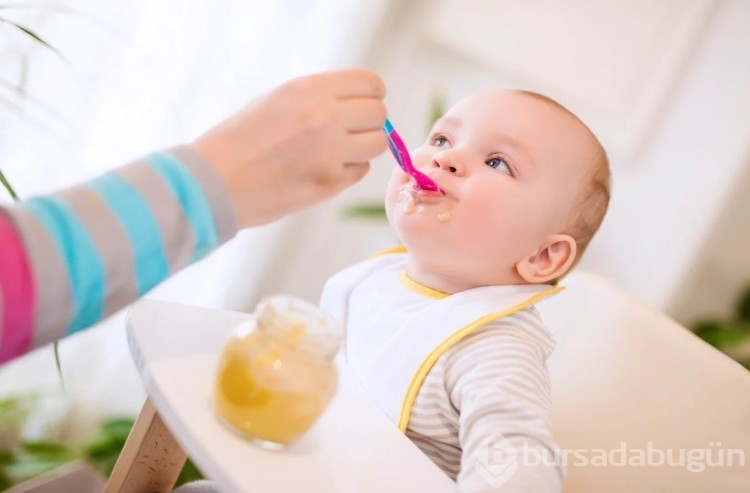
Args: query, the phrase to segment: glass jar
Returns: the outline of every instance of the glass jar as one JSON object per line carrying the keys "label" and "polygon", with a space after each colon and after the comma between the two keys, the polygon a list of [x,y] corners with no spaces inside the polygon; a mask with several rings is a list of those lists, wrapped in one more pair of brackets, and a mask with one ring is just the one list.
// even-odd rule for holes
{"label": "glass jar", "polygon": [[343,328],[338,322],[314,305],[301,299],[282,295],[264,299],[257,305],[254,320],[238,327],[225,345],[220,358],[214,392],[215,409],[220,418],[241,434],[267,448],[282,448],[298,439],[315,423],[330,402],[337,388],[338,376],[333,359],[343,340]]}

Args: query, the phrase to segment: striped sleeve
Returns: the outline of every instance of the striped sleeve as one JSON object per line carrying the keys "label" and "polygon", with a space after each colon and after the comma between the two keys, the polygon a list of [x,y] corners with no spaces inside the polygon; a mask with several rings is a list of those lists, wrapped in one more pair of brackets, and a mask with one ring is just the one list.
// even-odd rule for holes
{"label": "striped sleeve", "polygon": [[136,299],[175,271],[201,258],[234,235],[237,229],[236,220],[225,186],[210,164],[191,147],[182,146],[148,156],[84,184],[53,195],[30,199],[15,207],[0,209],[0,363],[30,350],[90,326]]}
{"label": "striped sleeve", "polygon": [[452,403],[459,412],[459,438],[461,453],[460,471],[457,480],[461,492],[487,492],[502,487],[501,491],[526,492],[561,492],[564,472],[561,464],[555,464],[556,445],[551,432],[551,391],[546,361],[551,351],[551,342],[543,341],[542,326],[534,322],[528,311],[486,327],[463,340],[446,362],[446,386]]}
{"label": "striped sleeve", "polygon": [[465,493],[504,491],[513,492],[560,493],[565,469],[555,463],[555,444],[551,430],[551,390],[545,362],[555,347],[552,336],[543,324],[535,307],[529,307],[480,328],[454,345],[435,364],[425,379],[415,401],[406,435],[451,478],[457,481],[458,491]]}

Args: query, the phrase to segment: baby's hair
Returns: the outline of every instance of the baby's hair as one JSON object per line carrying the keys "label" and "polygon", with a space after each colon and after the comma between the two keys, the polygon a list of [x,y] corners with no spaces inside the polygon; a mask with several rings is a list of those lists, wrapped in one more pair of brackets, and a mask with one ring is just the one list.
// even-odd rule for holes
{"label": "baby's hair", "polygon": [[605,150],[595,135],[584,122],[569,110],[556,101],[544,95],[530,91],[518,90],[516,92],[542,101],[552,105],[570,115],[584,126],[595,143],[595,154],[592,161],[588,178],[583,186],[578,204],[575,208],[566,233],[570,235],[576,242],[577,249],[576,258],[570,269],[576,265],[587,248],[591,240],[600,227],[608,208],[611,192],[611,176],[608,157]]}
{"label": "baby's hair", "polygon": [[601,148],[587,182],[582,191],[578,207],[576,207],[569,234],[575,239],[577,247],[576,260],[571,268],[579,261],[594,235],[598,231],[607,211],[611,194],[611,177],[608,159],[605,150]]}

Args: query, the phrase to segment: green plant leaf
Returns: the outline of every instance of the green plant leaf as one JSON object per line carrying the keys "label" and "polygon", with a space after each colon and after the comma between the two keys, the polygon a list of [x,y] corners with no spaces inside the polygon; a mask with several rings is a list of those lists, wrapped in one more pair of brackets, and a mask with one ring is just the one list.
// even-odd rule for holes
{"label": "green plant leaf", "polygon": [[69,456],[73,455],[70,448],[62,444],[46,441],[25,441],[20,444],[22,450],[27,453],[33,455],[50,457]]}
{"label": "green plant leaf", "polygon": [[13,188],[7,180],[1,170],[0,172],[0,183],[7,191],[11,197],[14,201],[18,201],[19,200],[18,196]]}
{"label": "green plant leaf", "polygon": [[363,204],[356,204],[345,208],[342,212],[342,216],[345,218],[360,218],[372,220],[386,221],[386,213],[384,204],[380,203],[365,203]]}
{"label": "green plant leaf", "polygon": [[56,443],[44,441],[29,441],[21,443],[18,451],[11,460],[3,465],[3,472],[14,484],[48,472],[56,468],[75,460],[77,456],[73,448]]}
{"label": "green plant leaf", "polygon": [[25,89],[20,85],[15,84],[4,79],[0,79],[0,87],[3,87],[9,91],[14,93],[20,96],[25,96]]}
{"label": "green plant leaf", "polygon": [[60,384],[64,392],[65,390],[65,383],[61,367],[61,363],[59,351],[59,342],[55,341],[53,344],[53,350],[55,361],[56,368],[60,379]]}
{"label": "green plant leaf", "polygon": [[16,483],[44,474],[72,461],[73,458],[62,459],[50,458],[23,457],[5,467],[5,473]]}
{"label": "green plant leaf", "polygon": [[112,434],[104,433],[98,435],[86,442],[84,449],[84,454],[88,457],[94,459],[102,459],[107,457],[112,454],[119,455],[119,453],[125,444],[127,435],[124,437],[120,434]]}
{"label": "green plant leaf", "polygon": [[444,115],[447,109],[446,99],[442,93],[438,93],[433,96],[431,101],[430,106],[428,117],[428,126],[427,124],[428,131],[434,124],[434,123]]}
{"label": "green plant leaf", "polygon": [[[20,437],[22,427],[27,418],[35,396],[32,394],[24,397],[20,396],[10,396],[0,399],[0,430],[7,437]],[[5,443],[4,446],[12,446],[11,444]]]}
{"label": "green plant leaf", "polygon": [[188,458],[175,483],[175,488],[180,486],[186,483],[199,480],[204,478],[204,476],[194,463]]}
{"label": "green plant leaf", "polygon": [[11,25],[44,46],[53,52],[57,55],[64,60],[64,58],[60,52],[50,44],[30,29],[26,27],[8,19],[0,17],[0,21]]}
{"label": "green plant leaf", "polygon": [[738,318],[745,321],[750,322],[750,283],[744,289],[740,296],[736,306],[736,312]]}
{"label": "green plant leaf", "polygon": [[111,418],[105,421],[102,426],[102,431],[110,435],[119,437],[126,439],[130,432],[135,422],[135,418],[129,417],[120,417],[116,418]]}
{"label": "green plant leaf", "polygon": [[740,321],[740,322],[705,321],[698,324],[695,329],[695,334],[708,343],[719,349],[726,349],[737,345],[746,343],[750,338],[750,323]]}
{"label": "green plant leaf", "polygon": [[7,474],[1,467],[0,470],[0,491],[5,491],[14,485],[11,479]]}
{"label": "green plant leaf", "polygon": [[105,477],[109,477],[124,446],[128,435],[135,421],[135,418],[127,417],[120,417],[107,420],[101,426],[97,434],[87,441],[83,446],[82,451],[85,458]]}

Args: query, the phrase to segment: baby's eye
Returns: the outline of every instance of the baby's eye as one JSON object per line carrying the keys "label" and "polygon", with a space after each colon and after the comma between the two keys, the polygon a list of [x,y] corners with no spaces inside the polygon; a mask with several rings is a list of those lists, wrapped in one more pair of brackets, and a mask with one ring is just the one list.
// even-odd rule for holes
{"label": "baby's eye", "polygon": [[430,137],[430,144],[437,147],[442,147],[449,143],[448,142],[447,138],[441,135],[437,134]]}
{"label": "baby's eye", "polygon": [[497,157],[488,159],[485,163],[490,167],[502,171],[510,175],[513,175],[508,164],[504,159]]}

